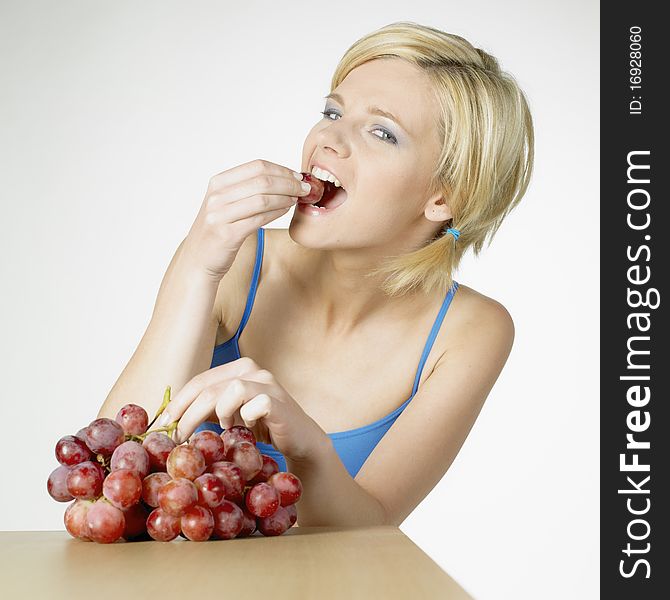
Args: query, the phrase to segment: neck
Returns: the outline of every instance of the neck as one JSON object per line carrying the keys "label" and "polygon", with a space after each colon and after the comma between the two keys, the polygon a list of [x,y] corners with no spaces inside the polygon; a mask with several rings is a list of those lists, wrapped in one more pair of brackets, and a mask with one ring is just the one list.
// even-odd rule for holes
{"label": "neck", "polygon": [[381,275],[367,276],[373,269],[378,267],[386,253],[374,248],[319,251],[309,250],[299,274],[307,307],[319,321],[319,327],[329,335],[347,335],[364,324],[381,319],[386,321],[395,316],[400,318],[416,311],[419,306],[424,306],[428,299],[421,293],[407,294],[398,298],[391,298],[383,292],[381,286],[383,279]]}

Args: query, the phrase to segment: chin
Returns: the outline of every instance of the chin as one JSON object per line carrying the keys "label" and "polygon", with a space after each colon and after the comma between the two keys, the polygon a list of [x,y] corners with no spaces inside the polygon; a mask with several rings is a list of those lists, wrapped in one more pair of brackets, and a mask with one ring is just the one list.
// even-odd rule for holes
{"label": "chin", "polygon": [[305,216],[302,215],[292,218],[287,230],[289,236],[294,243],[306,249],[319,250],[328,250],[333,249],[332,241],[339,241],[340,236],[335,232],[331,228],[330,232],[334,237],[328,239],[324,237],[323,229],[305,220]]}
{"label": "chin", "polygon": [[311,224],[301,219],[303,215],[298,216],[293,216],[290,222],[287,230],[289,236],[294,243],[303,247],[317,249],[320,247],[318,242],[320,237],[321,237],[318,228],[311,226]]}

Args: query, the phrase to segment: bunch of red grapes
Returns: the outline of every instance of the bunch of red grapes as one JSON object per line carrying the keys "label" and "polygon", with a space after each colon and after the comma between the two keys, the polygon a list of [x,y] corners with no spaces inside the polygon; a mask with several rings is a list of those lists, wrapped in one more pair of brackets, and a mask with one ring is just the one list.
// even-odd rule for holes
{"label": "bunch of red grapes", "polygon": [[64,436],[56,444],[56,457],[60,465],[48,476],[47,487],[49,494],[59,502],[72,502],[65,511],[64,520],[67,531],[75,538],[109,544],[120,539],[170,541],[180,535],[192,541],[246,537],[257,531],[266,536],[281,535],[296,523],[297,517],[296,503],[302,495],[302,483],[293,473],[281,472],[274,458],[259,453],[253,432],[244,426],[233,426],[219,435],[212,431],[199,431],[185,444],[177,445],[170,436],[177,424],[150,432],[147,412],[139,405],[129,404],[121,409],[115,419],[99,418],[73,436]]}

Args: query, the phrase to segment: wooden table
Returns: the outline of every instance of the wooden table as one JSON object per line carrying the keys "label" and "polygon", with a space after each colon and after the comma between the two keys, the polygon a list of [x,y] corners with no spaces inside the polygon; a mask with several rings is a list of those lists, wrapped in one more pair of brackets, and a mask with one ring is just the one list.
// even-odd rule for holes
{"label": "wooden table", "polygon": [[86,599],[125,598],[131,600],[160,600],[196,598],[279,600],[374,599],[423,599],[462,600],[471,598],[457,583],[395,526],[357,528],[297,527],[278,537],[263,537],[258,534],[250,537],[223,541],[189,542],[180,538],[169,543],[149,541],[105,545],[76,540],[62,531],[0,532],[0,596],[4,599]]}

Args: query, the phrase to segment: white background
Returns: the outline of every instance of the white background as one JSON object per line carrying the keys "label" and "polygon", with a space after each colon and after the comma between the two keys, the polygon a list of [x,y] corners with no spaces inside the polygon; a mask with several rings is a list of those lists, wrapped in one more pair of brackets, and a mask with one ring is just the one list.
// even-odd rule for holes
{"label": "white background", "polygon": [[[2,217],[0,221],[2,436],[3,473],[0,500],[0,529],[61,529],[64,506],[49,499],[44,482],[56,463],[52,450],[59,436],[72,433],[91,421],[146,330],[163,272],[194,219],[211,175],[258,157],[299,169],[303,139],[320,114],[333,70],[345,50],[360,36],[394,21],[410,20],[458,34],[497,56],[528,94],[537,131],[536,168],[530,191],[479,260],[466,259],[456,279],[503,303],[515,319],[516,339],[511,357],[453,467],[400,528],[477,599],[590,599],[598,596],[599,479],[598,474],[598,306],[599,38],[597,1],[445,1],[307,2],[3,2],[0,6],[0,105]],[[267,226],[287,228],[289,214]]]}

